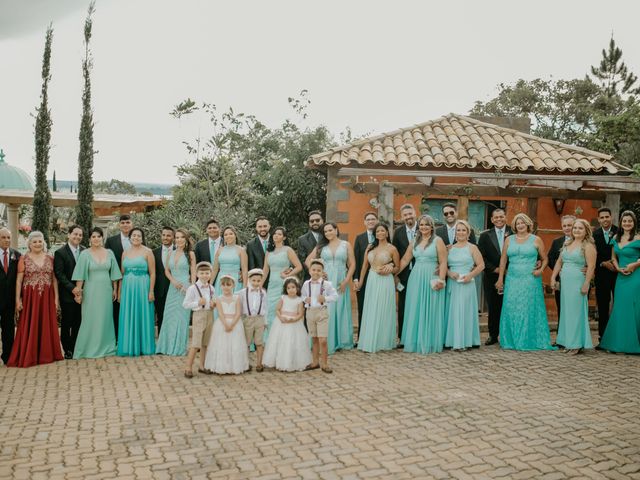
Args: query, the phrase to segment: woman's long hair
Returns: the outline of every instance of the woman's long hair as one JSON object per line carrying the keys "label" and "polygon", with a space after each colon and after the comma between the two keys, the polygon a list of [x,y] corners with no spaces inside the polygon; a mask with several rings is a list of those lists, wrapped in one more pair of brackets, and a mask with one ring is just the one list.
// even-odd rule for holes
{"label": "woman's long hair", "polygon": [[286,228],[282,226],[278,226],[273,229],[271,234],[270,236],[269,243],[267,249],[268,252],[271,252],[275,250],[275,243],[273,239],[273,235],[278,231],[282,231],[281,232],[284,238],[283,245],[287,246],[289,245]]}
{"label": "woman's long hair", "polygon": [[185,238],[185,245],[183,249],[186,255],[193,249],[193,240],[191,235],[189,231],[184,228],[178,228],[177,230],[176,228],[176,233],[180,232]]}
{"label": "woman's long hair", "polygon": [[619,244],[623,238],[624,232],[622,225],[622,220],[626,217],[630,217],[633,221],[633,227],[630,232],[629,240],[632,241],[636,234],[638,230],[637,225],[637,220],[636,216],[634,212],[629,210],[626,210],[621,214],[619,224],[618,232],[616,236],[616,240]]}
{"label": "woman's long hair", "polygon": [[[585,247],[588,243],[595,244],[593,237],[591,225],[586,220],[582,219],[575,219],[574,224],[578,223],[582,224],[585,230],[585,238],[581,242],[581,251],[584,255]],[[573,235],[573,230],[570,237],[569,241],[566,241],[563,247],[565,249],[570,245],[576,240]]]}
{"label": "woman's long hair", "polygon": [[428,215],[424,214],[418,218],[417,223],[416,234],[414,244],[417,247],[421,243],[422,239],[422,234],[419,229],[420,223],[424,220],[431,228],[431,234],[429,239],[426,244],[425,248],[429,247],[434,240],[435,234],[435,223],[432,217]]}
{"label": "woman's long hair", "polygon": [[379,243],[379,239],[377,237],[377,232],[378,228],[384,228],[387,234],[387,241],[390,241],[390,233],[389,228],[387,224],[382,222],[378,222],[374,227],[373,229],[374,235],[374,240],[371,244],[369,249],[368,247],[368,251],[372,250],[378,247]]}
{"label": "woman's long hair", "polygon": [[322,225],[321,229],[322,235],[316,247],[316,257],[320,259],[322,249],[327,246],[328,246],[329,242],[325,235],[324,230],[327,225],[331,225],[336,232],[336,237],[339,237],[339,232],[337,224],[332,222],[327,222]]}

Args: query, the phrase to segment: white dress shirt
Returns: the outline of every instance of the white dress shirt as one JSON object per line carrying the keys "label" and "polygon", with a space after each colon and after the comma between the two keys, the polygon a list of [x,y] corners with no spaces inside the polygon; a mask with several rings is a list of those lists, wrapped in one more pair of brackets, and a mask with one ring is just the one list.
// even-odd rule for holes
{"label": "white dress shirt", "polygon": [[[242,310],[242,315],[261,316],[265,316],[268,302],[265,289],[259,288],[255,289],[251,287],[246,287],[239,291],[238,294],[241,298]],[[249,302],[247,305],[247,295],[248,294]]]}
{"label": "white dress shirt", "polygon": [[[311,300],[310,304],[305,304],[305,308],[321,308],[326,307],[327,304],[337,301],[338,297],[337,291],[329,281],[320,279],[319,281],[309,280],[305,281],[302,288],[302,295],[303,299],[309,297]],[[325,300],[324,304],[320,304],[317,297],[324,294]]]}
{"label": "white dress shirt", "polygon": [[450,245],[451,244],[453,244],[455,242],[456,238],[456,228],[457,222],[451,227],[447,226],[447,231]]}
{"label": "white dress shirt", "polygon": [[[190,309],[194,311],[203,310],[211,310],[210,304],[211,300],[216,298],[214,288],[209,284],[205,284],[198,280],[195,284],[190,286],[187,290],[182,306],[187,309]],[[205,299],[205,305],[199,305],[200,296]]]}

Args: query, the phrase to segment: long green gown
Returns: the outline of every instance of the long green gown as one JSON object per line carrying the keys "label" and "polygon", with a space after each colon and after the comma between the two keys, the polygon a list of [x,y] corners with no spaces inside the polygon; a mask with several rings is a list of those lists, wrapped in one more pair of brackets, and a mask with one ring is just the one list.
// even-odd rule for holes
{"label": "long green gown", "polygon": [[82,319],[74,351],[73,359],[88,358],[97,358],[114,355],[116,351],[116,340],[113,319],[112,282],[119,280],[122,276],[114,255],[111,250],[107,250],[107,257],[103,263],[96,262],[88,249],[83,251],[80,255],[72,276],[73,281],[83,281]]}
{"label": "long green gown", "polygon": [[[640,354],[640,268],[637,268],[631,275],[618,274],[615,287],[613,308],[604,334],[600,343],[600,347],[607,351]],[[629,243],[622,248],[614,240],[613,247],[617,257],[619,266],[623,268],[630,263],[636,262],[640,257],[640,238]]]}

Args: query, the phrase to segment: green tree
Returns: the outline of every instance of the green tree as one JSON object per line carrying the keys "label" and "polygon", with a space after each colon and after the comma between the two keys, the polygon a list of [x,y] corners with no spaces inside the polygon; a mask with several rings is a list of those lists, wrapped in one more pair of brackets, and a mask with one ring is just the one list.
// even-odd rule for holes
{"label": "green tree", "polygon": [[135,195],[137,192],[135,186],[125,181],[114,179],[109,180],[111,181],[101,181],[93,183],[93,191],[96,193],[118,194],[131,195]]}
{"label": "green tree", "polygon": [[617,46],[612,35],[609,43],[608,50],[602,49],[602,58],[598,66],[591,66],[591,74],[600,84],[603,90],[608,97],[614,97],[627,94],[632,95],[640,93],[640,87],[636,85],[638,79],[636,75],[632,73],[622,59],[622,50]]}
{"label": "green tree", "polygon": [[53,192],[57,192],[57,185],[56,176],[56,172],[54,169],[52,183],[52,188]]}
{"label": "green tree", "polygon": [[[82,63],[82,67],[84,82],[84,88],[82,98],[82,115],[79,136],[80,147],[78,161],[78,184],[76,189],[78,201],[76,209],[76,221],[78,225],[82,226],[85,232],[89,232],[92,228],[93,216],[93,197],[92,182],[94,158],[93,115],[91,104],[91,87],[90,74],[93,64],[92,58],[89,46],[92,32],[92,15],[96,9],[93,1],[89,6],[84,28],[84,36],[85,56]],[[82,242],[87,246],[89,235],[85,235]]]}
{"label": "green tree", "polygon": [[48,85],[51,78],[50,67],[50,61],[53,30],[50,24],[46,32],[42,69],[42,84],[40,100],[40,105],[37,109],[35,125],[35,180],[36,186],[33,201],[33,208],[32,229],[42,231],[45,241],[49,242],[51,201],[51,195],[47,180],[47,172],[49,161],[50,144],[52,123],[51,114],[48,104]]}

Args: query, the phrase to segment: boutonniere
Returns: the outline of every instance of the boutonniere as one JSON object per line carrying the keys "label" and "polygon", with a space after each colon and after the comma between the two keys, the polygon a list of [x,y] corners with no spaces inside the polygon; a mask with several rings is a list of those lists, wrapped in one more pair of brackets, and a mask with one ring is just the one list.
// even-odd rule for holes
{"label": "boutonniere", "polygon": [[12,253],[10,257],[10,261],[11,260],[15,261],[16,260],[16,256],[15,253]]}

